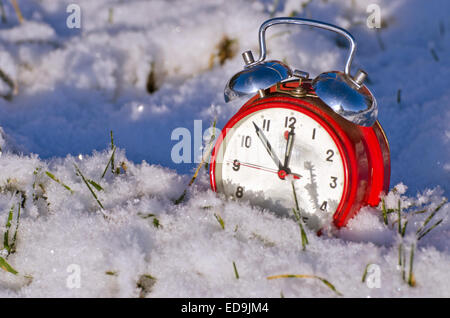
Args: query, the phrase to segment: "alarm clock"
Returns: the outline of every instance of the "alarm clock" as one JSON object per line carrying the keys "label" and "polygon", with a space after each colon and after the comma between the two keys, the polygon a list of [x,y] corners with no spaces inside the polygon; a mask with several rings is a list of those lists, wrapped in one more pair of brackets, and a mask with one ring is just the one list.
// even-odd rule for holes
{"label": "alarm clock", "polygon": [[[252,204],[264,207],[282,215],[292,213],[292,209],[298,206],[305,221],[312,229],[319,229],[334,222],[338,228],[344,226],[364,205],[377,206],[381,195],[389,190],[390,168],[390,153],[387,138],[377,118],[377,103],[371,92],[364,84],[367,73],[359,69],[353,77],[350,73],[351,65],[356,48],[356,43],[352,35],[342,28],[319,21],[297,18],[273,18],[263,23],[259,30],[259,57],[256,62],[251,51],[243,52],[245,68],[230,79],[225,88],[224,95],[226,102],[242,96],[251,97],[228,122],[224,127],[212,151],[209,174],[212,190],[219,192],[230,198],[248,201]],[[349,53],[344,70],[325,72],[311,80],[307,71],[293,70],[286,64],[276,60],[266,61],[265,33],[267,28],[279,24],[290,24],[303,25],[329,30],[345,37],[349,43]]]}

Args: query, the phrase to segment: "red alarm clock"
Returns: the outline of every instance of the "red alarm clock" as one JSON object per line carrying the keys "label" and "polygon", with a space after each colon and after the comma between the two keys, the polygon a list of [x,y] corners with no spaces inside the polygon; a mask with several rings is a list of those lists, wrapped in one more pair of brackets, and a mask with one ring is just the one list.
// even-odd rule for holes
{"label": "red alarm clock", "polygon": [[[225,101],[247,95],[254,95],[226,124],[213,149],[210,167],[210,178],[212,189],[234,199],[247,201],[282,214],[289,214],[295,206],[294,189],[302,215],[311,228],[319,229],[332,221],[338,227],[343,227],[364,205],[378,206],[381,193],[389,191],[390,155],[387,138],[377,119],[377,106],[375,98],[363,83],[367,75],[364,71],[359,70],[354,77],[350,75],[351,63],[357,46],[352,35],[342,28],[318,21],[298,18],[275,18],[262,23],[259,32],[260,57],[256,62],[250,50],[243,53],[245,68],[230,79],[225,89]],[[280,61],[266,61],[265,30],[274,24],[298,24],[330,30],[344,36],[350,43],[350,52],[343,72],[335,71],[322,73],[312,80],[306,72],[291,69]]]}

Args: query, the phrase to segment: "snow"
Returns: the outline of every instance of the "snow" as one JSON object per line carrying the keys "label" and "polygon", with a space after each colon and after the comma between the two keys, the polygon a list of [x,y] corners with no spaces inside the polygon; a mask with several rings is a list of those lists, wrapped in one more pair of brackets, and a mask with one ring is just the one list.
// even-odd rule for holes
{"label": "snow", "polygon": [[[0,236],[4,230],[10,208],[14,205],[15,217],[23,195],[27,198],[22,209],[16,251],[6,259],[18,274],[0,271],[0,297],[138,297],[142,291],[136,285],[142,275],[152,275],[157,281],[145,295],[149,297],[281,297],[336,297],[335,293],[319,281],[310,279],[284,279],[266,280],[268,276],[283,274],[309,274],[326,278],[346,297],[450,297],[450,291],[450,204],[444,204],[428,226],[442,218],[443,222],[417,243],[415,234],[425,220],[450,194],[450,120],[448,78],[450,71],[449,2],[391,1],[280,1],[274,11],[274,1],[199,1],[122,1],[118,0],[76,1],[19,1],[26,22],[19,24],[10,2],[4,2],[8,22],[0,24],[0,69],[18,84],[18,93],[9,101],[0,97]],[[368,85],[378,100],[380,121],[390,141],[392,168],[391,191],[385,198],[386,209],[395,209],[399,204],[411,212],[427,209],[425,214],[407,214],[408,224],[403,243],[409,265],[409,247],[415,242],[414,275],[418,285],[410,287],[402,279],[398,263],[397,213],[389,213],[387,227],[383,221],[381,207],[364,209],[342,230],[330,228],[320,237],[307,229],[309,243],[303,252],[298,226],[292,218],[279,218],[270,211],[225,199],[210,191],[206,170],[202,168],[198,178],[181,204],[173,204],[186,188],[196,164],[174,163],[169,155],[176,141],[170,137],[176,127],[186,127],[194,135],[194,120],[203,120],[203,132],[217,115],[220,129],[244,101],[224,104],[223,89],[226,81],[243,66],[239,52],[250,49],[257,53],[257,29],[274,12],[275,16],[297,15],[333,23],[348,29],[357,38],[358,46],[353,68],[363,67],[369,74]],[[267,32],[269,55],[314,76],[324,71],[342,69],[347,52],[332,34],[308,29],[280,27]],[[379,4],[385,27],[378,31],[366,27],[367,6],[374,2]],[[80,30],[66,28],[66,7],[73,2],[79,4],[83,16]],[[368,263],[379,265],[381,288],[370,288],[360,280]],[[115,164],[126,163],[118,176],[109,171],[101,178],[110,157],[109,130],[115,132]],[[225,37],[235,40],[231,48],[238,53],[221,65],[217,57],[218,45]],[[102,184],[103,191],[95,190],[104,208],[103,212],[75,169],[76,163],[86,178]],[[154,74],[156,89],[151,95],[145,90],[150,71]],[[80,288],[71,288],[72,277],[79,268]],[[71,188],[73,193],[47,176],[46,170]],[[10,87],[0,80],[0,95],[8,94]],[[223,230],[214,215],[220,215],[226,224]],[[234,276],[233,261],[239,273],[239,280]],[[154,226],[155,216],[162,226]]]}

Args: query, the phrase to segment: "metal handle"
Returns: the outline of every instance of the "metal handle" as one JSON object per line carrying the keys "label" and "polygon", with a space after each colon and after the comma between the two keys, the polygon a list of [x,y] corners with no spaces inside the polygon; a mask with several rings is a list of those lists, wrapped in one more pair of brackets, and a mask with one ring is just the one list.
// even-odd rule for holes
{"label": "metal handle", "polygon": [[259,39],[260,55],[257,61],[252,63],[247,66],[250,66],[259,63],[265,60],[266,56],[266,52],[265,33],[268,27],[279,24],[288,24],[307,25],[332,31],[344,36],[348,40],[350,44],[350,52],[345,65],[344,73],[351,78],[350,74],[350,70],[353,57],[356,50],[356,44],[355,40],[351,34],[347,31],[337,26],[322,22],[314,20],[298,18],[293,18],[281,17],[267,20],[261,26],[259,30]]}

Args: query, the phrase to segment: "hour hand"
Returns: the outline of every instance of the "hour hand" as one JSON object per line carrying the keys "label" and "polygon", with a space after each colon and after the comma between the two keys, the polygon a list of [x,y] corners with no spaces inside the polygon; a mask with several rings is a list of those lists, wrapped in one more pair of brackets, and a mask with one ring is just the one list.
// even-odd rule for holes
{"label": "hour hand", "polygon": [[272,148],[269,142],[262,131],[256,124],[257,123],[253,122],[254,128],[255,126],[256,133],[259,138],[263,144],[265,148],[271,157],[274,162],[277,166],[279,170],[282,170],[283,169],[283,165],[277,155],[274,153]]}
{"label": "hour hand", "polygon": [[292,152],[293,145],[295,136],[294,129],[294,127],[292,127],[287,136],[287,140],[285,153],[284,164],[284,169],[287,171],[289,171],[289,164]]}

